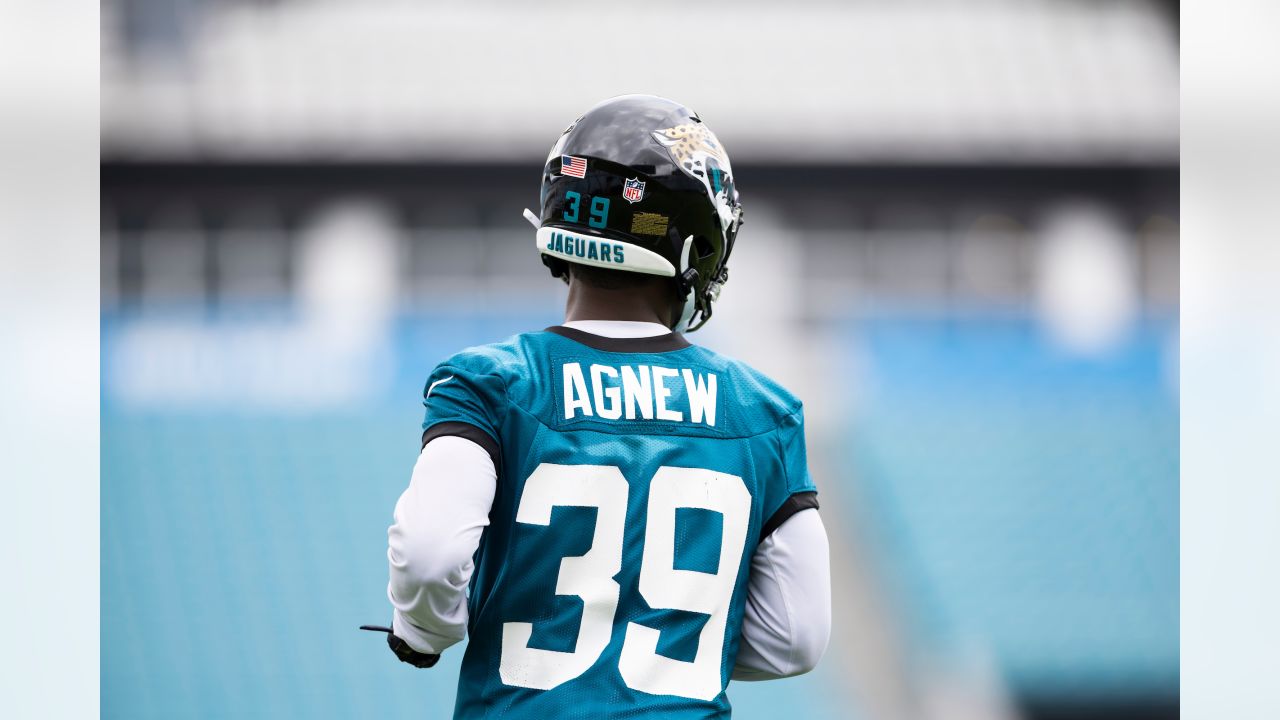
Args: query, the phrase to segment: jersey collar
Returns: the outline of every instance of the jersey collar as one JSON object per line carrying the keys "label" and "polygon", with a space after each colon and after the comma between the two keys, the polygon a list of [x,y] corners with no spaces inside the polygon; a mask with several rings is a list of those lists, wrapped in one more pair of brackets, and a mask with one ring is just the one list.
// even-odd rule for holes
{"label": "jersey collar", "polygon": [[564,326],[553,326],[546,329],[548,331],[597,350],[620,353],[654,353],[669,352],[683,349],[692,346],[680,333],[672,332],[646,337],[609,337],[593,334],[576,328]]}
{"label": "jersey collar", "polygon": [[594,335],[613,338],[626,338],[649,337],[669,334],[673,329],[656,322],[612,320],[579,320],[563,322],[562,326],[579,330]]}

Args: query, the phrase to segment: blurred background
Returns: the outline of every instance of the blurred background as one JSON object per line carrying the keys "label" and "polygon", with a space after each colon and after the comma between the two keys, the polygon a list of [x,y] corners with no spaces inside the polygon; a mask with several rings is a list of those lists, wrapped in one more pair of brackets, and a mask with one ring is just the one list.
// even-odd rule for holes
{"label": "blurred background", "polygon": [[747,216],[715,320],[691,339],[759,366],[805,398],[811,463],[832,543],[836,623],[828,656],[813,674],[773,683],[729,685],[736,718],[914,719],[1169,718],[1178,717],[1178,318],[1179,308],[1178,3],[1137,0],[917,0],[592,4],[370,0],[104,0],[101,10],[102,708],[103,717],[450,717],[461,647],[428,673],[395,662],[380,639],[354,628],[387,620],[385,530],[419,448],[422,383],[436,363],[459,349],[558,323],[566,291],[540,264],[522,208],[535,207],[545,151],[572,120],[601,98],[637,91],[672,97],[696,109],[730,150]]}

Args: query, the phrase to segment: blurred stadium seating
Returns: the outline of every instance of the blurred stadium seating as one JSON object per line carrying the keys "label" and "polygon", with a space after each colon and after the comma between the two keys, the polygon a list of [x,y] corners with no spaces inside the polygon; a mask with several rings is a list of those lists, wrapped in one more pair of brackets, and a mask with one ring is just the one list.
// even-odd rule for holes
{"label": "blurred stadium seating", "polygon": [[[565,291],[539,264],[521,208],[535,205],[541,154],[568,120],[602,96],[638,88],[682,98],[700,110],[732,150],[748,217],[716,321],[694,339],[745,358],[795,388],[808,405],[811,460],[832,534],[837,626],[828,659],[809,677],[729,687],[736,717],[877,718],[1176,717],[1178,684],[1178,237],[1176,4],[1068,0],[748,5],[657,3],[642,13],[602,7],[593,22],[659,37],[673,12],[722,35],[725,81],[680,72],[677,39],[636,58],[622,51],[547,98],[527,58],[566,63],[553,38],[570,11],[504,2],[428,6],[406,2],[120,0],[103,4],[102,327],[102,709],[104,717],[448,717],[460,652],[427,674],[398,665],[358,624],[386,620],[385,527],[418,448],[422,380],[452,351],[558,322]],[[794,52],[778,47],[779,27],[790,31]]]}

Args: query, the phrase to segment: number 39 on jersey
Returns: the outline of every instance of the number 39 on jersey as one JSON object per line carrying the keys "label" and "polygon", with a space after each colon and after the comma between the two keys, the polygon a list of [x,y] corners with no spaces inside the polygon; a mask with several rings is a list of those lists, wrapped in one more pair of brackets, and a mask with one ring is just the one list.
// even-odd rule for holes
{"label": "number 39 on jersey", "polygon": [[[651,608],[685,610],[710,616],[699,635],[697,652],[692,663],[673,660],[656,652],[661,628],[628,622],[617,666],[627,686],[643,692],[712,700],[721,692],[721,655],[730,603],[745,546],[751,498],[740,476],[693,468],[661,467],[650,481],[638,592]],[[505,622],[502,633],[501,678],[506,684],[548,690],[580,676],[599,659],[612,638],[620,588],[614,577],[620,572],[629,484],[618,467],[601,465],[560,465],[544,463],[526,480],[516,522],[548,525],[554,505],[595,507],[598,513],[590,550],[584,556],[564,558],[558,571],[557,594],[579,596],[584,604],[576,649],[570,653],[528,647],[533,628],[531,623]],[[674,568],[676,508],[700,508],[721,513],[723,526],[717,573],[711,574]]]}

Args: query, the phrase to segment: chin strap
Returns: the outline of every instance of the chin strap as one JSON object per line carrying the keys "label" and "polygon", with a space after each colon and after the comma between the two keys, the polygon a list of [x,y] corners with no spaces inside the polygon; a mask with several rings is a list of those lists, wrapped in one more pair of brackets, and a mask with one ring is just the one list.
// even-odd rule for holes
{"label": "chin strap", "polygon": [[708,284],[703,296],[703,309],[698,310],[698,319],[696,324],[688,325],[684,318],[691,318],[697,305],[692,292],[686,302],[682,320],[688,328],[680,332],[693,332],[700,328],[708,322],[712,316],[713,310],[713,303],[718,300],[722,287],[728,281],[728,272],[727,267],[722,266],[715,279]]}
{"label": "chin strap", "polygon": [[684,298],[680,317],[673,329],[682,333],[688,331],[689,325],[696,310],[696,302],[695,298],[698,275],[697,270],[689,266],[689,257],[694,236],[690,235],[685,240],[682,249],[679,268],[680,272],[678,277],[679,289]]}
{"label": "chin strap", "polygon": [[[681,255],[681,265],[682,271],[679,276],[680,290],[685,296],[680,318],[674,329],[678,332],[693,332],[707,323],[712,315],[713,303],[718,300],[722,288],[728,279],[727,265],[722,265],[714,278],[707,285],[701,296],[701,308],[699,307],[697,286],[700,275],[697,270],[689,266],[689,255],[693,239],[692,235],[686,238]],[[695,324],[694,315],[698,316]]]}
{"label": "chin strap", "polygon": [[682,333],[690,331],[689,326],[695,311],[695,303],[693,299],[693,295],[689,293],[684,302],[680,317],[673,329],[674,331]]}

